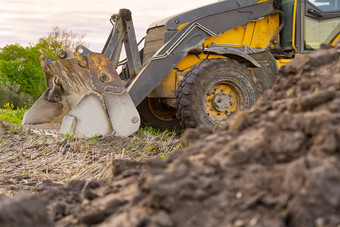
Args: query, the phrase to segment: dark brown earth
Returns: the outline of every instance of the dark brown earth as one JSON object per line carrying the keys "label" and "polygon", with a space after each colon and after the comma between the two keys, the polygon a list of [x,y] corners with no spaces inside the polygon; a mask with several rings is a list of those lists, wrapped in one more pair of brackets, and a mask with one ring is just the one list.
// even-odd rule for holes
{"label": "dark brown earth", "polygon": [[38,189],[37,196],[11,199],[2,196],[0,206],[0,225],[5,226],[54,226],[134,226],[138,227],[157,226],[163,227],[180,226],[228,226],[232,227],[255,226],[282,227],[286,226],[295,227],[305,226],[328,227],[340,226],[340,44],[335,48],[324,46],[321,50],[311,55],[298,57],[280,69],[277,82],[271,90],[266,92],[250,110],[240,114],[233,120],[228,128],[213,133],[209,130],[203,127],[186,131],[182,138],[182,143],[191,146],[179,152],[175,152],[166,159],[151,159],[143,162],[113,159],[112,179],[108,181],[92,180],[80,180],[62,184],[57,184],[47,180]]}

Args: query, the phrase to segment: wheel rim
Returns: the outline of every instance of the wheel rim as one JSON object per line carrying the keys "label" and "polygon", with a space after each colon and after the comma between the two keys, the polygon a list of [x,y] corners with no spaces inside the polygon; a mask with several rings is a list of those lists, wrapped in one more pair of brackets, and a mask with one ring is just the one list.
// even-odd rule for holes
{"label": "wheel rim", "polygon": [[148,98],[148,104],[151,111],[154,116],[163,121],[173,121],[175,118],[176,120],[176,109],[173,107],[166,106],[162,101],[161,99],[157,98]]}
{"label": "wheel rim", "polygon": [[220,81],[215,83],[208,88],[205,98],[204,102],[205,106],[205,110],[210,120],[216,125],[226,124],[228,120],[234,116],[238,111],[240,107],[240,98],[241,100],[240,92],[237,86],[233,83],[229,81]]}

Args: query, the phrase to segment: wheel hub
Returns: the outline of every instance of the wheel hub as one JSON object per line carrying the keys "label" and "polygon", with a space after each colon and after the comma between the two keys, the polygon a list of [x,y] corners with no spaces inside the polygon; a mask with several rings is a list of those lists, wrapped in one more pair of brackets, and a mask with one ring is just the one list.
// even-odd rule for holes
{"label": "wheel hub", "polygon": [[226,81],[222,81],[215,84],[210,87],[206,95],[205,104],[206,112],[210,119],[217,124],[221,123],[226,122],[237,112],[238,108],[239,99],[237,89],[234,85]]}
{"label": "wheel hub", "polygon": [[224,112],[228,110],[231,104],[229,95],[224,93],[218,93],[214,95],[211,102],[214,109],[221,112]]}

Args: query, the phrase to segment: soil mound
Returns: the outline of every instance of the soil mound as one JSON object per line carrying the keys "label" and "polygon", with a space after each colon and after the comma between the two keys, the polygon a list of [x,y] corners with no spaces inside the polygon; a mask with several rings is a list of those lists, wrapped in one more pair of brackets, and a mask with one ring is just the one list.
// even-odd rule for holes
{"label": "soil mound", "polygon": [[[111,226],[135,226],[139,227],[156,226],[168,227],[173,226],[269,226],[304,226],[331,227],[340,225],[340,101],[340,44],[336,47],[325,47],[311,55],[298,57],[280,69],[277,82],[271,90],[266,92],[250,110],[240,114],[233,120],[228,128],[214,133],[203,127],[186,131],[182,138],[183,144],[192,144],[187,148],[174,154],[164,161],[155,159],[143,163],[116,159],[113,164],[113,180],[109,182],[93,181],[73,181],[66,185],[56,185],[49,181],[45,182],[39,193],[39,201],[45,204],[48,212],[58,226],[90,225]],[[38,198],[34,197],[32,203]]]}

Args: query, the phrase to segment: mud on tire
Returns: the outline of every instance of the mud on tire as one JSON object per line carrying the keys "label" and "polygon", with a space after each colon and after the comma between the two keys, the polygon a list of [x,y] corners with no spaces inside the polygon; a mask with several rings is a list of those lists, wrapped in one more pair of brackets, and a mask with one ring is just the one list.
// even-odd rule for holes
{"label": "mud on tire", "polygon": [[255,76],[242,64],[230,59],[210,59],[202,61],[194,66],[186,73],[184,77],[179,83],[179,88],[176,93],[176,101],[177,117],[180,121],[182,126],[188,128],[196,127],[201,124],[205,124],[212,128],[217,127],[221,127],[227,125],[229,120],[233,117],[240,111],[250,108],[255,102],[260,92],[257,85]]}

